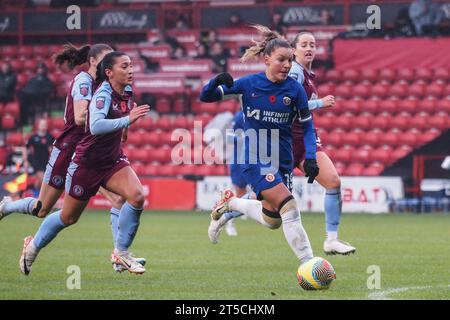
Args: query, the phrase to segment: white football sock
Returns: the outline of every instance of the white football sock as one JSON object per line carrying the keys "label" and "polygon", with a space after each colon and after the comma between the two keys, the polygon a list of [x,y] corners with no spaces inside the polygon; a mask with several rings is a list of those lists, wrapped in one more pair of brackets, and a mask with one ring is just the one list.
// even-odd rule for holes
{"label": "white football sock", "polygon": [[297,256],[301,263],[304,263],[308,261],[313,258],[313,254],[309,239],[303,227],[301,222],[300,215],[297,208],[291,208],[281,215],[283,227],[284,234],[287,241],[296,256]]}
{"label": "white football sock", "polygon": [[338,232],[336,231],[327,231],[327,236],[326,240],[328,241],[335,240],[338,238]]}
{"label": "white football sock", "polygon": [[243,213],[244,215],[248,217],[269,228],[272,226],[266,222],[263,217],[262,208],[262,203],[257,200],[237,198],[235,197],[230,201],[229,205],[229,209]]}

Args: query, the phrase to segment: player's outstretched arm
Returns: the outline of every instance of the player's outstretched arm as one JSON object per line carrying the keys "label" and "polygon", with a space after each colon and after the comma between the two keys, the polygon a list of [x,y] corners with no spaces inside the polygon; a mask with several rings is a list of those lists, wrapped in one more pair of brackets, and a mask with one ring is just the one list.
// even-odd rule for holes
{"label": "player's outstretched arm", "polygon": [[229,89],[233,88],[234,81],[232,77],[229,73],[221,73],[214,78],[210,80],[208,84],[204,86],[200,95],[200,100],[204,102],[213,102],[220,101],[223,97],[224,93],[222,88],[218,89],[220,85],[225,85]]}

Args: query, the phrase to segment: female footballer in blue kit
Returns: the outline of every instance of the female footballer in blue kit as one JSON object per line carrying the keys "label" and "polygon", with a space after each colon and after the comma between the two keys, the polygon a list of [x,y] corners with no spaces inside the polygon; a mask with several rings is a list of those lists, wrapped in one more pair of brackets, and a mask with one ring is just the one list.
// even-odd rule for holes
{"label": "female footballer in blue kit", "polygon": [[140,215],[143,209],[144,199],[142,186],[139,180],[121,149],[122,131],[144,115],[149,111],[149,106],[145,105],[133,108],[131,89],[133,74],[131,60],[126,54],[119,52],[109,52],[97,66],[97,82],[103,81],[98,87],[90,102],[87,117],[87,131],[84,137],[76,146],[74,155],[68,169],[66,180],[66,193],[62,210],[57,211],[47,216],[34,237],[30,236],[25,239],[20,261],[20,270],[26,275],[30,273],[32,265],[41,249],[50,243],[61,230],[77,222],[92,196],[96,194],[101,186],[110,191],[125,198],[126,202],[121,208],[118,221],[119,229],[112,258],[117,264],[121,265],[131,273],[141,274],[145,272],[145,268],[129,253],[128,249],[132,244],[139,225]]}
{"label": "female footballer in blue kit", "polygon": [[[236,198],[231,190],[226,190],[212,211],[211,215],[212,221],[208,232],[211,242],[217,243],[220,230],[226,221],[222,214],[228,211],[237,211],[242,213],[271,229],[278,229],[282,224],[285,237],[289,245],[302,264],[309,261],[313,255],[308,237],[301,223],[299,210],[295,200],[291,193],[291,183],[293,167],[292,136],[292,124],[294,117],[298,114],[303,127],[306,152],[304,167],[308,182],[312,183],[319,171],[316,161],[316,137],[305,91],[300,84],[288,76],[293,61],[293,51],[291,45],[277,33],[263,26],[255,26],[264,39],[245,51],[243,61],[263,55],[266,66],[266,72],[243,77],[235,81],[228,73],[222,73],[214,78],[203,88],[200,99],[205,102],[212,102],[224,99],[231,95],[240,95],[245,119],[244,123],[245,135],[243,158],[243,173],[245,180],[250,183],[258,199],[263,201]],[[272,150],[270,160],[266,159],[262,150]]]}

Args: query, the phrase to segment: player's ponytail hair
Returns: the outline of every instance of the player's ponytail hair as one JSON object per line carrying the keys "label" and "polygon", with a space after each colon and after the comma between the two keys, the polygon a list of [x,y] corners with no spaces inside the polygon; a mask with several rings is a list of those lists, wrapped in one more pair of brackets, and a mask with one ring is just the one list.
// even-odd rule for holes
{"label": "player's ponytail hair", "polygon": [[79,48],[77,48],[71,44],[66,44],[62,51],[58,53],[54,56],[54,63],[60,67],[66,63],[70,70],[74,69],[77,66],[89,62],[90,57],[96,58],[101,52],[105,51],[109,51],[113,50],[109,45],[105,44],[85,45]]}
{"label": "player's ponytail hair", "polygon": [[291,47],[287,40],[282,36],[278,32],[270,30],[268,27],[260,25],[253,25],[252,27],[256,29],[262,37],[263,39],[259,41],[253,41],[254,45],[246,50],[244,54],[241,59],[242,62],[257,58],[262,55],[270,55],[275,49],[280,47],[287,48]]}
{"label": "player's ponytail hair", "polygon": [[99,63],[97,65],[95,84],[98,86],[101,82],[108,79],[107,75],[106,74],[106,69],[112,69],[112,68],[116,61],[116,58],[127,55],[125,53],[117,51],[113,51],[105,55],[102,61]]}

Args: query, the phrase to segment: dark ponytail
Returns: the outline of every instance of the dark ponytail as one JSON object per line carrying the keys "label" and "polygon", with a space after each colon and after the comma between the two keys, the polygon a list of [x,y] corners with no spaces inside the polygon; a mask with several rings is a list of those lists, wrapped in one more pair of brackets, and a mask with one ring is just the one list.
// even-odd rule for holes
{"label": "dark ponytail", "polygon": [[96,58],[101,52],[113,50],[110,46],[105,44],[85,45],[80,48],[76,48],[71,44],[67,44],[62,51],[58,53],[54,56],[54,63],[60,67],[66,63],[71,71],[73,69],[77,66],[89,62],[90,57]]}
{"label": "dark ponytail", "polygon": [[116,58],[127,55],[125,53],[117,51],[113,51],[105,55],[103,59],[100,63],[97,64],[96,76],[95,83],[97,87],[102,81],[109,79],[108,78],[106,74],[106,69],[112,69],[113,65],[115,64]]}

